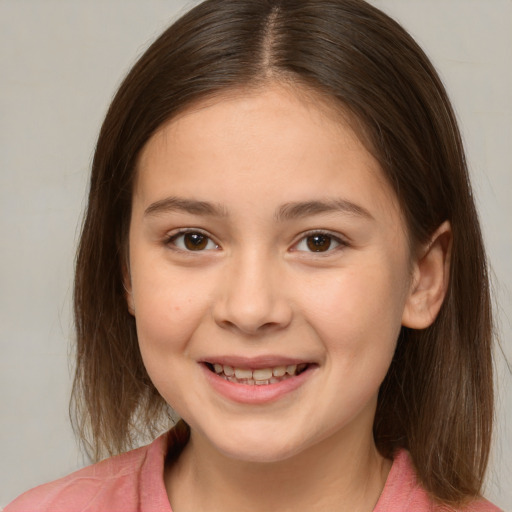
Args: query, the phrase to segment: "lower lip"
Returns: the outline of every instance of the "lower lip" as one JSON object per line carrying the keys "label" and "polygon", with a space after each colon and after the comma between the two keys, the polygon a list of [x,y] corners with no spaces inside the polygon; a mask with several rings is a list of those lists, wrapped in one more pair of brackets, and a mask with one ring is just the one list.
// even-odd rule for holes
{"label": "lower lip", "polygon": [[228,381],[211,371],[202,363],[202,367],[205,374],[206,378],[215,391],[232,401],[247,404],[263,404],[276,401],[300,387],[312,376],[314,367],[311,366],[298,375],[289,378],[273,384],[259,385],[253,385],[241,384]]}

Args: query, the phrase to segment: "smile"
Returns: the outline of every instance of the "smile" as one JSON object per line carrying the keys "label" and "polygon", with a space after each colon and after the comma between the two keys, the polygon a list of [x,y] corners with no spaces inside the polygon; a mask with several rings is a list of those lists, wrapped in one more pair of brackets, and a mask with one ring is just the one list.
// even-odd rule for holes
{"label": "smile", "polygon": [[254,386],[255,385],[259,386],[263,385],[276,384],[292,377],[299,375],[305,371],[310,366],[306,363],[255,369],[234,367],[217,363],[206,363],[206,367],[212,372],[229,382]]}

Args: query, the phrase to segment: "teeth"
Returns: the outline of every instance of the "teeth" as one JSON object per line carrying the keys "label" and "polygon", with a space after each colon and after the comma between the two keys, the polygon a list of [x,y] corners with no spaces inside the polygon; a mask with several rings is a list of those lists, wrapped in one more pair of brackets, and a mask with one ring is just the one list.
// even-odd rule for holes
{"label": "teeth", "polygon": [[236,382],[251,385],[264,385],[273,384],[299,374],[306,369],[308,365],[304,363],[297,365],[279,366],[271,368],[262,368],[253,370],[245,368],[236,368],[226,365],[215,363],[210,366],[216,374],[231,382]]}
{"label": "teeth", "polygon": [[278,366],[280,367],[275,367],[273,370],[273,376],[276,377],[281,377],[285,375],[286,373],[286,367],[284,366]]}
{"label": "teeth", "polygon": [[253,371],[249,369],[245,369],[235,368],[235,375],[237,379],[251,379],[253,376]]}
{"label": "teeth", "polygon": [[307,366],[307,364],[306,363],[302,363],[297,366],[297,370],[296,373],[299,374],[303,371],[304,371]]}
{"label": "teeth", "polygon": [[286,367],[286,373],[290,375],[294,375],[297,369],[297,365],[290,365]]}
{"label": "teeth", "polygon": [[273,372],[271,368],[267,368],[265,369],[261,369],[253,370],[252,374],[254,379],[258,381],[260,381],[267,380],[271,378],[273,374]]}
{"label": "teeth", "polygon": [[235,373],[234,369],[232,367],[228,366],[224,366],[223,368],[224,370],[224,374],[229,377],[234,375]]}

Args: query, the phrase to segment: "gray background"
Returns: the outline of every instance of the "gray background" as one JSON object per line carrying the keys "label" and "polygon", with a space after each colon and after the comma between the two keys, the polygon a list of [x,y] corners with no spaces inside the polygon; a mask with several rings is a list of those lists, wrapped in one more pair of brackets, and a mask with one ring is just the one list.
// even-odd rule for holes
{"label": "gray background", "polygon": [[[112,95],[132,63],[169,22],[193,3],[181,0],[0,0],[0,441],[0,506],[32,486],[64,475],[84,464],[72,435],[67,414],[71,370],[69,341],[73,336],[70,309],[74,253],[96,135]],[[512,200],[512,0],[373,0],[374,4],[395,17],[415,36],[437,66],[451,96],[462,127],[476,196],[493,269],[503,352],[496,352],[498,403],[496,436],[486,494],[502,508],[512,511],[512,443],[511,436],[512,406],[511,379],[505,363],[505,355],[512,362]]]}

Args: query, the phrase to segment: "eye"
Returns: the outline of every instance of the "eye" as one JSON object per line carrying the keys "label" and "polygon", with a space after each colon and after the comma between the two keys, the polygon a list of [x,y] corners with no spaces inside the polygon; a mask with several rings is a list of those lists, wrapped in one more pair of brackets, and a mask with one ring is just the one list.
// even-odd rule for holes
{"label": "eye", "polygon": [[340,246],[348,245],[337,237],[328,233],[320,232],[312,232],[300,240],[294,249],[298,251],[315,252],[319,253],[331,251]]}
{"label": "eye", "polygon": [[216,249],[220,247],[205,234],[199,231],[187,231],[185,232],[181,232],[171,236],[168,240],[167,243],[172,245],[181,250],[186,251],[200,251]]}

